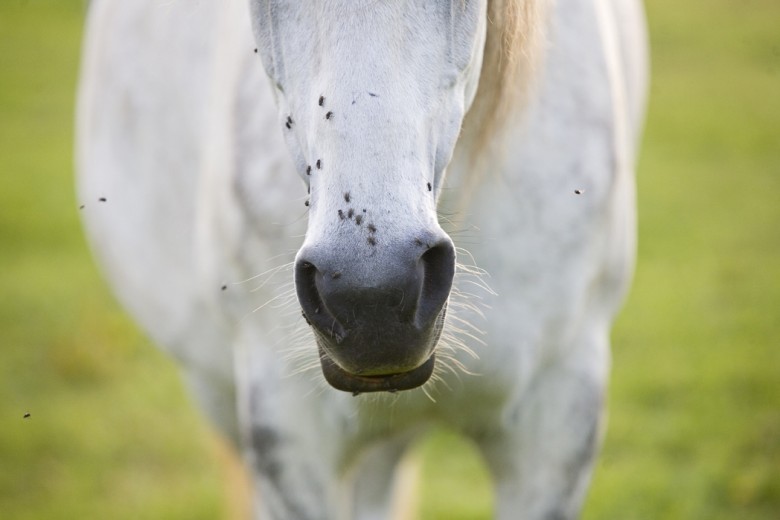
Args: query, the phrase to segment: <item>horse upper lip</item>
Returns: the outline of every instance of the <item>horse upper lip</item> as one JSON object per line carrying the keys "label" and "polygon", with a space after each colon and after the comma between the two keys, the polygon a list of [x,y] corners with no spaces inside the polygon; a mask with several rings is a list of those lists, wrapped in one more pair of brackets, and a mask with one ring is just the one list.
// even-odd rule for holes
{"label": "horse upper lip", "polygon": [[379,376],[367,376],[352,374],[338,366],[320,346],[319,351],[320,360],[324,376],[330,385],[339,390],[350,392],[356,395],[360,393],[385,391],[392,392],[416,388],[427,382],[433,372],[435,361],[435,353],[431,355],[426,361],[416,368],[406,372]]}

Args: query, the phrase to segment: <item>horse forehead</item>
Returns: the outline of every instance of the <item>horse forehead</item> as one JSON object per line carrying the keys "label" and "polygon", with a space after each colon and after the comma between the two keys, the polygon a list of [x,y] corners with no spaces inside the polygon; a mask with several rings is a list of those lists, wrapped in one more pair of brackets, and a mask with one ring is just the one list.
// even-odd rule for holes
{"label": "horse forehead", "polygon": [[373,1],[355,2],[351,0],[326,0],[301,2],[284,0],[270,0],[271,7],[265,12],[278,25],[277,29],[282,31],[275,37],[315,40],[330,47],[336,46],[351,47],[368,43],[386,43],[387,36],[395,40],[422,41],[433,41],[439,33],[445,34],[450,16],[450,0],[420,0],[404,2],[396,1]]}
{"label": "horse forehead", "polygon": [[445,14],[449,11],[453,1],[461,2],[463,0],[408,0],[404,1],[372,0],[308,0],[304,2],[297,0],[251,0],[264,5],[279,14],[306,12],[315,14],[319,17],[342,17],[348,20],[353,20],[359,17],[369,17],[379,14],[384,14],[392,12],[405,13],[411,13],[415,12]]}

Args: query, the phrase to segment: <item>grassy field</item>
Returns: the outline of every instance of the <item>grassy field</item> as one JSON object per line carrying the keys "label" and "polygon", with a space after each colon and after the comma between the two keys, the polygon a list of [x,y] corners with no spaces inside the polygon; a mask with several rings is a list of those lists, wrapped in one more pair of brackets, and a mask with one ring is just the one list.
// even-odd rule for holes
{"label": "grassy field", "polygon": [[[634,288],[615,329],[609,429],[583,516],[587,519],[780,519],[780,15],[777,0],[647,0],[653,51],[653,80],[646,138],[639,170],[640,234],[639,260]],[[118,308],[97,273],[81,235],[72,183],[73,105],[83,8],[80,0],[3,0],[0,4],[0,519],[227,519],[230,509],[221,480],[221,457],[211,434],[187,401],[172,364],[150,345]],[[426,519],[488,519],[491,507],[487,480],[472,451],[458,457],[444,456],[463,444],[442,434],[422,447],[428,461],[421,518]]]}

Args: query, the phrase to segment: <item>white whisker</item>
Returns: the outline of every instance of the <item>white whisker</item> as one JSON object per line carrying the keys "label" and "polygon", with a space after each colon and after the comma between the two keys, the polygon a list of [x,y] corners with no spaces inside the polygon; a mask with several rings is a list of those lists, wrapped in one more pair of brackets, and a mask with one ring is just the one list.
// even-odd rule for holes
{"label": "white whisker", "polygon": [[[266,276],[272,277],[279,272],[292,267],[295,261],[292,261],[267,270],[263,272],[241,281],[233,282],[236,285],[247,283],[261,277]],[[270,260],[284,256],[288,255],[285,253],[272,258],[268,260]]]}
{"label": "white whisker", "polygon": [[428,385],[423,385],[421,388],[422,392],[426,395],[431,402],[436,403],[436,399],[429,393],[428,389]]}
{"label": "white whisker", "polygon": [[[277,302],[281,299],[282,300],[287,299],[289,303],[289,301],[294,294],[294,291],[286,291],[286,292],[278,295],[270,299],[261,305],[255,308],[252,312],[256,312],[273,303],[273,302]],[[276,308],[275,306],[271,308]]]}
{"label": "white whisker", "polygon": [[459,281],[459,283],[463,283],[472,285],[478,287],[478,288],[487,292],[491,295],[495,296],[499,295],[482,280],[475,281],[475,280],[468,279],[466,280]]}
{"label": "white whisker", "polygon": [[477,334],[484,335],[485,333],[484,331],[478,328],[470,322],[453,314],[448,316],[449,319],[457,322],[473,331]]}

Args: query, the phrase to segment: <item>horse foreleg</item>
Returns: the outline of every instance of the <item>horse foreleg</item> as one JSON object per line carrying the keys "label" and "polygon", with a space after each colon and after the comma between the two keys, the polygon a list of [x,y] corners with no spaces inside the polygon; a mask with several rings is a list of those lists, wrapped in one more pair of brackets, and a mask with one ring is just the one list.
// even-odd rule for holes
{"label": "horse foreleg", "polygon": [[[318,428],[306,423],[289,422],[283,417],[266,420],[257,415],[247,429],[245,452],[247,462],[253,478],[254,490],[254,520],[334,520],[345,516],[341,514],[340,479],[332,453],[333,443],[325,428]],[[304,413],[314,414],[301,403],[296,409]]]}
{"label": "horse foreleg", "polygon": [[415,507],[416,459],[405,460],[404,455],[414,438],[410,434],[377,444],[370,448],[358,461],[346,483],[349,491],[352,513],[350,517],[356,520],[410,520],[413,516]]}
{"label": "horse foreleg", "polygon": [[502,520],[515,519],[569,519],[577,517],[587,488],[600,438],[605,381],[579,370],[563,367],[552,367],[540,373],[523,397],[506,410],[503,430],[499,435],[476,438],[496,483],[496,506],[497,518]]}
{"label": "horse foreleg", "polygon": [[278,353],[272,346],[273,336],[258,327],[244,327],[238,333],[234,349],[236,362],[236,389],[241,440],[245,463],[252,479],[253,495],[253,520],[330,520],[339,518],[339,490],[337,469],[337,432],[331,428],[336,421],[328,421],[326,402],[322,403],[319,396],[301,386],[301,378],[285,377],[278,363]]}

